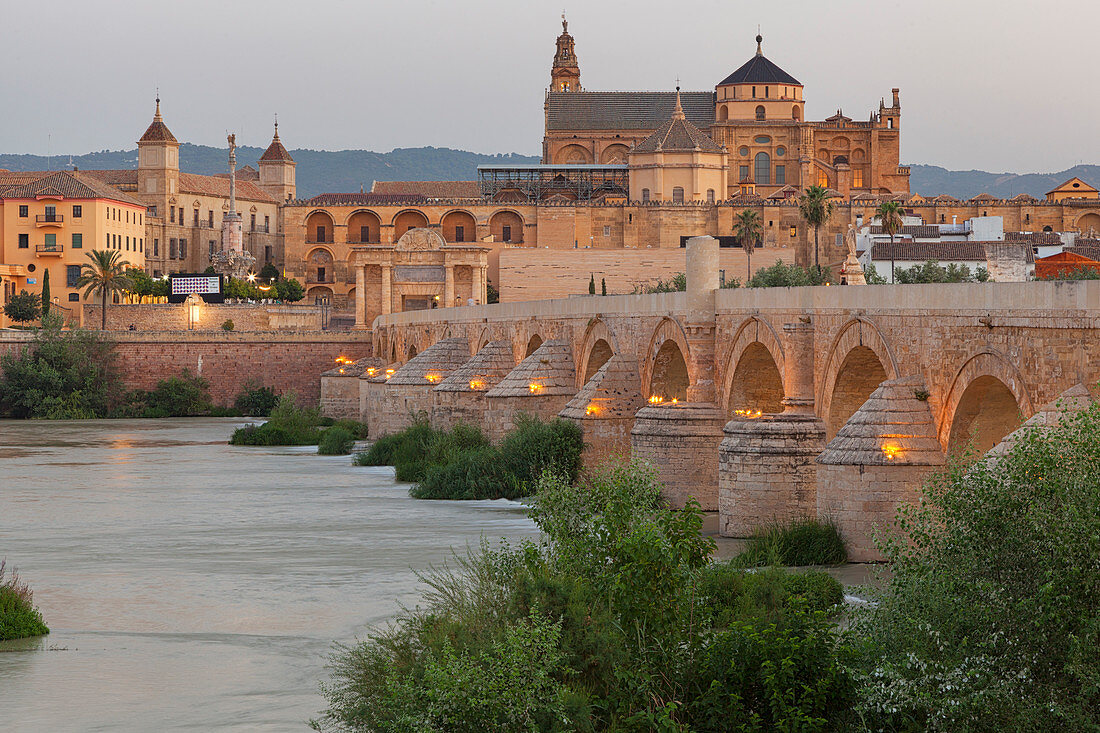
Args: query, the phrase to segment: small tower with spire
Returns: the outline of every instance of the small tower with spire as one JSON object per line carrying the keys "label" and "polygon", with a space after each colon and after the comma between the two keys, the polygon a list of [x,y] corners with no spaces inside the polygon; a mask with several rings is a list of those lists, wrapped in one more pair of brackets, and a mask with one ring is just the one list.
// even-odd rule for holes
{"label": "small tower with spire", "polygon": [[260,173],[260,186],[281,203],[294,198],[296,194],[296,187],[295,174],[296,163],[281,142],[279,135],[277,116],[274,125],[274,135],[272,141],[259,160],[258,165]]}
{"label": "small tower with spire", "polygon": [[163,197],[163,201],[158,203],[159,210],[165,208],[168,197],[179,192],[179,143],[163,121],[160,109],[159,93],[156,99],[154,118],[149,126],[138,142],[138,194],[144,197]]}
{"label": "small tower with spire", "polygon": [[550,91],[559,92],[577,92],[581,91],[579,63],[576,56],[574,39],[568,31],[568,23],[563,10],[562,17],[563,33],[557,38],[555,55],[551,73],[551,82]]}

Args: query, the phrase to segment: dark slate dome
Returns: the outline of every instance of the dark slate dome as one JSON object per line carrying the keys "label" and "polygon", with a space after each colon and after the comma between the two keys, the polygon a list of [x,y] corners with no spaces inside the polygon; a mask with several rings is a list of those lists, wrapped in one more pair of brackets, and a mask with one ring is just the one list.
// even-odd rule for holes
{"label": "dark slate dome", "polygon": [[763,55],[761,47],[762,38],[759,34],[756,38],[758,45],[757,53],[752,58],[719,83],[718,86],[741,84],[781,84],[802,86],[800,82],[768,59]]}

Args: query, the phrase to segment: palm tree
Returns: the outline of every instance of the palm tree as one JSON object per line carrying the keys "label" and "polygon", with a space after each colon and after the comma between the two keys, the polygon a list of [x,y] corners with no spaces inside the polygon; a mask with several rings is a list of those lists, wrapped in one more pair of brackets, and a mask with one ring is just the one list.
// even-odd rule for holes
{"label": "palm tree", "polygon": [[819,228],[826,223],[831,216],[834,208],[827,189],[819,185],[815,185],[808,188],[799,200],[799,212],[801,217],[806,223],[814,228],[814,265],[819,275],[821,270],[819,263],[818,242]]}
{"label": "palm tree", "polygon": [[747,209],[738,214],[735,229],[747,256],[748,268],[747,272],[746,285],[752,276],[751,263],[751,255],[761,234],[762,227],[759,215],[756,211]]}
{"label": "palm tree", "polygon": [[[891,244],[894,245],[894,238],[897,232],[901,230],[903,223],[902,215],[903,209],[900,203],[896,201],[886,201],[879,205],[876,210],[876,215],[879,219],[883,231],[889,235]],[[893,281],[893,259],[894,255],[893,248],[891,245],[891,261],[892,259],[891,275],[891,281]]]}
{"label": "palm tree", "polygon": [[77,287],[85,287],[84,296],[85,300],[98,291],[102,298],[102,313],[101,330],[106,330],[106,313],[110,294],[132,288],[133,284],[126,272],[129,263],[121,259],[121,253],[114,250],[94,250],[85,254],[91,262],[83,264]]}

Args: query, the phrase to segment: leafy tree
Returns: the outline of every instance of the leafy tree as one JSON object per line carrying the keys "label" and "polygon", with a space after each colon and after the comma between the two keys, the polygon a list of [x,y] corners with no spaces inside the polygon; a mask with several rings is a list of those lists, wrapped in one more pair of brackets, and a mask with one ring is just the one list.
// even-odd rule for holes
{"label": "leafy tree", "polygon": [[116,250],[94,250],[85,254],[90,261],[83,264],[77,286],[85,288],[84,299],[98,291],[102,299],[101,330],[106,330],[106,317],[109,298],[114,293],[128,290],[133,287],[133,281],[128,277],[126,269],[129,263],[123,260],[121,253]]}
{"label": "leafy tree", "polygon": [[253,381],[245,385],[245,389],[237,397],[235,401],[235,408],[245,416],[256,417],[267,417],[278,403],[279,397],[271,387],[262,386],[257,382]]}
{"label": "leafy tree", "polygon": [[493,285],[491,281],[487,281],[486,289],[487,295],[486,302],[489,304],[499,303],[499,292]]}
{"label": "leafy tree", "polygon": [[902,284],[929,283],[948,283],[975,282],[976,278],[968,266],[951,263],[946,267],[941,266],[937,261],[929,260],[924,263],[907,268],[897,268],[895,272],[895,281]]}
{"label": "leafy tree", "polygon": [[682,272],[678,272],[672,278],[665,280],[662,278],[658,278],[655,283],[635,287],[634,293],[652,294],[657,293],[686,291],[686,274]]}
{"label": "leafy tree", "polygon": [[48,268],[44,268],[41,300],[42,306],[41,304],[42,317],[44,318],[49,314],[51,302],[50,276],[50,272]]}
{"label": "leafy tree", "polygon": [[993,731],[1099,730],[1100,718],[1100,573],[1100,406],[1094,405],[1053,425],[1024,429],[1004,454],[974,460],[973,454],[957,461],[927,483],[920,501],[899,511],[897,532],[880,539],[880,546],[891,565],[891,574],[867,605],[857,610],[853,626],[863,650],[862,717],[876,730]]}
{"label": "leafy tree", "polygon": [[884,232],[890,236],[891,245],[893,244],[895,235],[901,230],[903,223],[903,209],[900,203],[896,201],[887,201],[880,204],[876,210],[876,217],[880,220],[880,224]]}
{"label": "leafy tree", "polygon": [[276,284],[275,291],[279,300],[287,302],[294,302],[301,301],[305,296],[305,292],[303,287],[300,282],[292,278],[278,280]]}
{"label": "leafy tree", "polygon": [[42,315],[41,299],[39,295],[22,290],[19,294],[12,295],[4,307],[4,314],[11,320],[22,323],[38,320]]}
{"label": "leafy tree", "polygon": [[157,281],[150,277],[143,269],[131,267],[126,270],[126,275],[131,280],[132,286],[129,290],[130,293],[141,298],[154,295]]}
{"label": "leafy tree", "polygon": [[826,188],[818,185],[814,185],[808,188],[799,200],[799,213],[801,217],[808,225],[813,227],[814,233],[814,267],[820,272],[819,255],[819,228],[825,224],[833,213],[834,205]]}
{"label": "leafy tree", "polygon": [[886,284],[888,282],[884,276],[878,274],[874,265],[869,263],[863,269],[865,279],[867,284],[874,285]]}
{"label": "leafy tree", "polygon": [[795,264],[786,264],[778,260],[774,265],[757,271],[755,275],[746,283],[746,287],[792,287],[822,285],[829,281],[830,272],[817,268],[808,269]]}
{"label": "leafy tree", "polygon": [[269,281],[273,281],[279,278],[280,274],[278,269],[273,264],[269,262],[262,268],[258,275],[259,278]]}
{"label": "leafy tree", "polygon": [[735,230],[746,253],[747,259],[747,277],[751,279],[752,275],[751,260],[752,252],[756,247],[762,232],[762,225],[759,214],[754,210],[746,209],[739,213],[735,225]]}

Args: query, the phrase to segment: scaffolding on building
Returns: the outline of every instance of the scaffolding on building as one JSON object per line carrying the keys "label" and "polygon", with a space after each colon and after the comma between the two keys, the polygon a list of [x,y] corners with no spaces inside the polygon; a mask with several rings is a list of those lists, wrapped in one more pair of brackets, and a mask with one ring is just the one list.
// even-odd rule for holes
{"label": "scaffolding on building", "polygon": [[482,165],[478,167],[478,179],[481,195],[492,200],[531,201],[542,201],[559,196],[565,199],[586,201],[603,199],[609,197],[626,197],[628,193],[628,166],[623,164],[584,164],[572,165],[550,164],[537,164],[525,166],[497,165]]}

